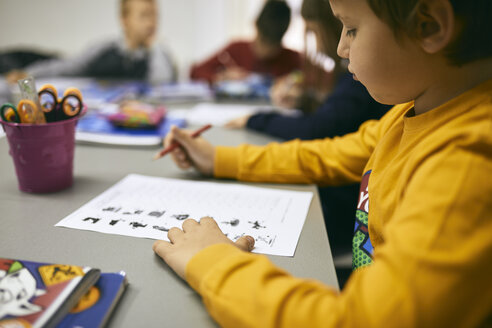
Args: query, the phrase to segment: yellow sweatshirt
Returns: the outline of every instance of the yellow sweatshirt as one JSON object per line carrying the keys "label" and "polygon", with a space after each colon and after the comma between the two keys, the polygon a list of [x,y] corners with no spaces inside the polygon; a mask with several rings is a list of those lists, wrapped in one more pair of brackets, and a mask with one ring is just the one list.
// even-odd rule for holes
{"label": "yellow sweatshirt", "polygon": [[235,148],[217,147],[214,175],[252,181],[330,184],[367,180],[361,191],[358,212],[361,226],[368,223],[368,232],[360,227],[358,238],[368,236],[371,246],[362,240],[354,244],[360,253],[356,270],[341,293],[316,281],[295,278],[272,264],[266,257],[243,252],[230,245],[213,245],[193,256],[186,269],[187,282],[201,295],[212,317],[221,325],[227,327],[467,327],[484,326],[491,323],[492,313],[492,79],[430,111],[414,117],[406,115],[412,107],[412,103],[395,106],[381,121],[366,122],[359,131],[341,138],[312,141],[295,141],[258,147],[245,145]]}

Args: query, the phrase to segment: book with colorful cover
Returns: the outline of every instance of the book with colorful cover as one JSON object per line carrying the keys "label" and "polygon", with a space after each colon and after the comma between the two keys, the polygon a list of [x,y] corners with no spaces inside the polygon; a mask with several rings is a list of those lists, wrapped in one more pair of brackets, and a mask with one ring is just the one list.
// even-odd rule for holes
{"label": "book with colorful cover", "polygon": [[62,264],[44,263],[12,259],[0,258],[0,327],[55,327],[88,290],[95,284],[100,275],[100,271],[93,268]]}
{"label": "book with colorful cover", "polygon": [[81,299],[77,305],[69,312],[57,326],[57,328],[83,328],[104,327],[115,307],[122,295],[128,283],[126,277],[126,273],[122,271],[117,273],[102,273],[99,279]]}
{"label": "book with colorful cover", "polygon": [[108,115],[115,113],[115,105],[107,105],[111,109],[101,110],[94,110],[90,111],[78,121],[75,138],[77,142],[103,144],[109,145],[132,146],[156,146],[162,144],[162,139],[168,132],[173,124],[181,128],[186,126],[186,120],[178,118],[165,117],[154,129],[146,129],[126,128],[115,125],[108,119]]}

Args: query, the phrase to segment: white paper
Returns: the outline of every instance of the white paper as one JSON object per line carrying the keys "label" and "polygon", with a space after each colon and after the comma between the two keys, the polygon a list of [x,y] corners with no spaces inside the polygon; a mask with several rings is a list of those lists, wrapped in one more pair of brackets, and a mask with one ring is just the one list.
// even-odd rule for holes
{"label": "white paper", "polygon": [[64,227],[137,237],[167,240],[167,231],[172,227],[180,227],[186,218],[200,219],[205,216],[213,217],[218,223],[221,229],[232,241],[244,235],[252,235],[256,241],[254,252],[274,255],[293,256],[313,196],[312,192],[300,192],[247,186],[236,184],[229,184],[170,179],[131,174],[59,222],[55,226]]}
{"label": "white paper", "polygon": [[211,124],[217,126],[223,126],[231,120],[244,116],[253,114],[259,111],[272,110],[272,107],[268,106],[269,107],[254,105],[230,104],[200,103],[187,112],[186,119],[187,123],[191,125],[198,125]]}
{"label": "white paper", "polygon": [[199,103],[190,109],[175,109],[169,112],[170,116],[178,118],[184,118],[189,125],[200,125],[211,124],[215,126],[223,126],[231,120],[245,116],[260,113],[275,112],[287,116],[299,116],[302,112],[296,109],[284,109],[278,108],[268,105],[236,104]]}
{"label": "white paper", "polygon": [[156,146],[162,144],[162,137],[158,136],[144,136],[116,135],[100,133],[84,132],[80,131],[76,131],[75,136],[76,141],[82,143],[91,143],[112,145],[131,146]]}
{"label": "white paper", "polygon": [[207,82],[192,81],[189,82],[184,82],[167,84],[163,84],[156,86],[152,86],[149,91],[146,95],[147,98],[155,100],[155,99],[170,100],[200,100],[204,101],[213,99],[213,93]]}

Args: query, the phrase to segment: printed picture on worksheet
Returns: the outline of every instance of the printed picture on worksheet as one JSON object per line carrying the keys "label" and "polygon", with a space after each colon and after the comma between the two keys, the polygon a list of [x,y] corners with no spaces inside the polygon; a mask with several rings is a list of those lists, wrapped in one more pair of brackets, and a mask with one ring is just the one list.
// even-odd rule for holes
{"label": "printed picture on worksheet", "polygon": [[82,207],[55,225],[66,227],[128,236],[167,240],[167,233],[171,227],[181,227],[184,220],[191,218],[197,220],[206,216],[213,217],[228,238],[234,241],[244,235],[252,235],[256,240],[254,252],[278,255],[293,256],[312,197],[312,193],[253,187],[236,184],[229,184],[169,179],[131,174]]}

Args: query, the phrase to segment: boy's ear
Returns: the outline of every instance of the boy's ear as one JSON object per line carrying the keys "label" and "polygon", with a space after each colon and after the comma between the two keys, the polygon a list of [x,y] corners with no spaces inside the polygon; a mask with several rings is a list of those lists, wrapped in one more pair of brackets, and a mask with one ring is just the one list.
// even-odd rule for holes
{"label": "boy's ear", "polygon": [[420,41],[422,49],[428,53],[433,54],[438,52],[446,47],[452,39],[454,35],[456,22],[453,8],[449,0],[423,0],[419,5],[416,12],[416,17],[417,37]]}

